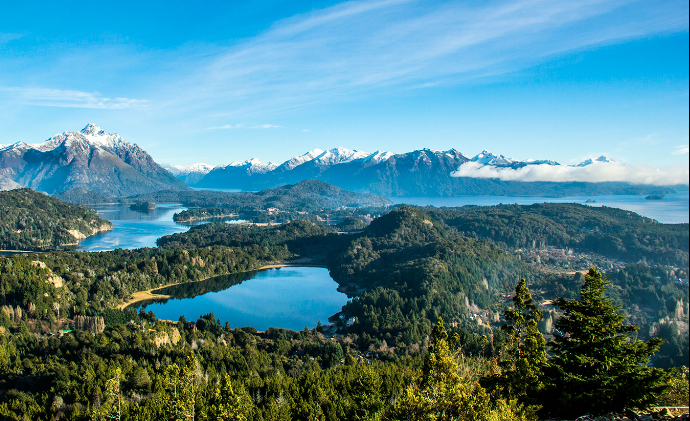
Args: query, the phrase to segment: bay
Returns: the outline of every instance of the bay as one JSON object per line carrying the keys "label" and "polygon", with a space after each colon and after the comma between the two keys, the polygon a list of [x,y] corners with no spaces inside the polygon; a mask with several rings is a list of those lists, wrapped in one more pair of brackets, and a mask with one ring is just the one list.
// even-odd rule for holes
{"label": "bay", "polygon": [[212,278],[204,281],[170,286],[154,292],[175,297],[155,302],[147,302],[137,306],[147,311],[152,311],[158,318],[168,320],[178,320],[182,314],[189,321],[196,321],[200,316],[211,313],[223,323],[228,322],[232,328],[250,326],[262,331],[274,327],[296,330],[315,327],[319,321],[324,324],[328,323],[328,318],[339,312],[348,299],[346,295],[337,290],[338,284],[331,278],[327,269],[316,267],[284,267]]}

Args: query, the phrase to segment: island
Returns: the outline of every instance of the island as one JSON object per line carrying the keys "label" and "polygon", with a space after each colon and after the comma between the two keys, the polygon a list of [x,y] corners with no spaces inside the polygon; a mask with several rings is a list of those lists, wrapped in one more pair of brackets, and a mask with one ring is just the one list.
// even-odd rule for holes
{"label": "island", "polygon": [[156,207],[155,203],[146,201],[141,201],[143,202],[137,202],[131,205],[130,204],[130,209],[133,210],[141,212],[150,212],[156,208]]}

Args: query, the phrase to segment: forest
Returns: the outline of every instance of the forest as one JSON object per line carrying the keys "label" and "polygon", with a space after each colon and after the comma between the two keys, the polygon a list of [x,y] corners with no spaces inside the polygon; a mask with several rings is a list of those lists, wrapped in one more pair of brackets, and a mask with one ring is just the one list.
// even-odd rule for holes
{"label": "forest", "polygon": [[68,248],[74,248],[80,238],[84,238],[97,232],[110,230],[113,226],[110,222],[99,217],[94,211],[87,207],[68,204],[44,194],[27,188],[7,191],[0,191],[0,250],[19,250],[38,251]]}
{"label": "forest", "polygon": [[[591,414],[666,403],[687,402],[687,355],[688,287],[675,279],[687,278],[687,226],[669,226],[607,209],[599,213],[575,205],[548,209],[514,208],[504,217],[501,207],[484,208],[488,216],[481,220],[478,209],[397,208],[367,224],[365,214],[352,213],[340,227],[306,219],[267,227],[210,223],[159,239],[157,248],[92,253],[57,251],[0,258],[0,414],[7,419],[111,419],[116,412],[123,419],[183,419],[193,413],[196,419],[374,419],[534,419],[552,416],[572,417],[580,407],[554,406],[552,402],[587,400],[600,403],[588,409]],[[201,315],[196,321],[161,322],[151,313],[115,309],[136,291],[233,274],[239,276],[267,264],[299,259],[328,267],[334,280],[355,297],[330,319],[338,333],[325,335],[321,327],[299,332],[275,329],[264,331],[223,323],[212,314]],[[613,322],[606,334],[613,352],[634,353],[633,358],[605,362],[622,365],[620,371],[648,383],[647,392],[620,397],[620,387],[630,387],[630,378],[606,378],[599,372],[587,374],[609,387],[604,395],[617,396],[615,402],[585,398],[587,386],[577,383],[577,365],[564,357],[570,349],[567,321],[593,294]],[[638,237],[632,247],[611,252],[628,262],[600,272],[554,273],[522,261],[513,248],[543,241],[560,246],[599,251],[590,235],[612,242],[632,233]],[[515,379],[535,377],[547,379],[528,390]],[[580,396],[553,395],[553,390],[579,389]],[[433,390],[436,397],[426,404],[418,399]],[[570,220],[580,228],[555,230]],[[524,362],[515,355],[532,355]],[[529,354],[518,351],[529,344]],[[540,225],[554,229],[538,232]],[[637,259],[649,249],[650,257]]]}

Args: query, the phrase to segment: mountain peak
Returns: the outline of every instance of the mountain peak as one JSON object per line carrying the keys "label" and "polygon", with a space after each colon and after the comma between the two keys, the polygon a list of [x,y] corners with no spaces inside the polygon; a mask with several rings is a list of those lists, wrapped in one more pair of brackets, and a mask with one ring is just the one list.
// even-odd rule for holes
{"label": "mountain peak", "polygon": [[105,131],[101,129],[98,125],[91,123],[89,123],[79,132],[85,135],[105,135]]}
{"label": "mountain peak", "polygon": [[471,161],[484,165],[501,166],[509,166],[515,162],[513,159],[507,158],[503,155],[496,155],[484,149],[480,154],[478,154],[471,159]]}
{"label": "mountain peak", "polygon": [[594,164],[607,163],[609,163],[616,162],[612,159],[602,155],[596,158],[591,158],[584,161],[575,166],[582,167]]}

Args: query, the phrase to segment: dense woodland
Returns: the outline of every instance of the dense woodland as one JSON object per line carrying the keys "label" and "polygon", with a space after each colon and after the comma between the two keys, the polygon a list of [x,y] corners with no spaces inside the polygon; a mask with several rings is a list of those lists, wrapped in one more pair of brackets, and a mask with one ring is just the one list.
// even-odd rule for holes
{"label": "dense woodland", "polygon": [[8,191],[0,191],[0,249],[9,250],[27,250],[34,251],[59,249],[76,245],[79,237],[83,238],[97,232],[111,229],[113,224],[101,218],[91,209],[81,206],[71,205],[41,193],[28,189],[17,189]]}
{"label": "dense woodland", "polygon": [[615,208],[568,204],[546,203],[530,205],[501,205],[489,207],[467,206],[460,208],[429,209],[430,215],[457,230],[458,234],[475,238],[488,239],[511,248],[530,248],[551,246],[592,252],[627,262],[636,262],[644,259],[650,263],[688,268],[688,232],[690,228],[689,224],[663,224],[635,213]]}
{"label": "dense woodland", "polygon": [[304,180],[296,183],[256,192],[229,192],[209,190],[174,190],[160,191],[123,198],[111,198],[80,189],[71,190],[59,193],[60,198],[73,202],[89,204],[122,202],[126,203],[137,202],[178,202],[188,207],[194,207],[207,208],[211,207],[232,208],[242,210],[264,210],[270,208],[278,208],[285,211],[305,212],[344,207],[356,208],[361,207],[383,206],[390,205],[390,201],[378,195],[352,192],[324,182],[315,180]]}
{"label": "dense woodland", "polygon": [[[158,248],[91,253],[64,251],[0,258],[0,414],[8,419],[106,419],[117,412],[124,419],[181,419],[193,413],[196,419],[308,420],[457,419],[514,420],[557,415],[572,416],[653,404],[687,402],[687,371],[660,371],[688,365],[688,286],[676,280],[687,277],[688,233],[687,225],[665,225],[611,209],[599,211],[576,205],[542,205],[531,207],[437,209],[399,208],[366,225],[364,214],[350,215],[351,230],[306,220],[265,227],[209,223],[158,240]],[[328,267],[334,279],[355,298],[331,319],[339,333],[324,336],[320,328],[299,332],[275,329],[262,332],[221,322],[213,314],[201,315],[197,321],[161,322],[154,315],[114,309],[136,291],[197,280],[199,293],[214,289],[214,283],[243,281],[243,273],[266,264],[297,259]],[[583,398],[554,394],[554,390],[585,390],[588,386],[578,383],[579,366],[563,356],[573,352],[567,338],[579,334],[568,321],[589,304],[609,312],[601,316],[612,322],[603,336],[613,338],[612,355],[632,345],[635,357],[609,360],[632,377],[596,375],[615,401],[597,400],[598,407],[553,406],[549,403]],[[609,285],[596,273],[549,273],[521,261],[514,248],[541,244],[612,254],[626,263],[608,269]],[[609,244],[632,244],[612,251],[597,246],[596,237]],[[647,387],[625,396],[633,377]],[[515,379],[545,378],[529,387]],[[237,279],[202,280],[232,273]],[[532,355],[523,362],[515,355]],[[601,361],[601,355],[590,355],[593,361]]]}

